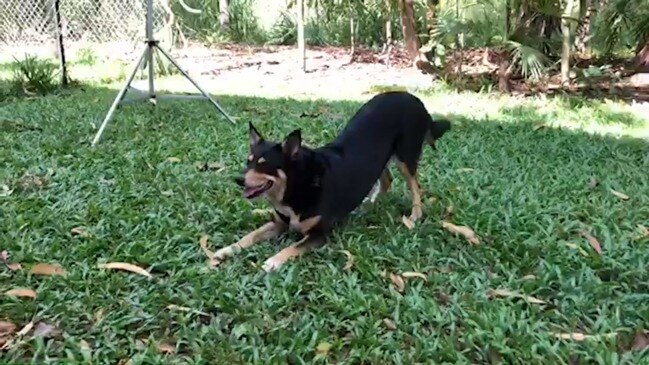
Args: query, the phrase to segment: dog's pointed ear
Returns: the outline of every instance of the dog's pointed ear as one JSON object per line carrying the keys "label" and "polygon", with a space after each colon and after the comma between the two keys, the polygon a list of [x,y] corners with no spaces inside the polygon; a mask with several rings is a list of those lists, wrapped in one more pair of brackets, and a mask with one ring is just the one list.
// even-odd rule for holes
{"label": "dog's pointed ear", "polygon": [[257,144],[262,141],[263,141],[263,137],[261,135],[251,122],[249,122],[249,129],[250,145],[251,147]]}
{"label": "dog's pointed ear", "polygon": [[290,157],[294,157],[297,153],[301,145],[302,140],[301,139],[301,129],[296,129],[287,136],[282,144],[283,151],[286,156]]}

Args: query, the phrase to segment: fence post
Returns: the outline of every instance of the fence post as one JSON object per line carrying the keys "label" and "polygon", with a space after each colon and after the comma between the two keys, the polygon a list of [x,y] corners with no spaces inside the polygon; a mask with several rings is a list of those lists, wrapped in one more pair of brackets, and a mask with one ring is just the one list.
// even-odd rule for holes
{"label": "fence post", "polygon": [[63,41],[63,37],[62,24],[60,10],[60,0],[54,0],[54,11],[56,26],[56,41],[59,53],[61,85],[65,86],[69,85],[68,84],[67,69],[66,64],[65,51]]}

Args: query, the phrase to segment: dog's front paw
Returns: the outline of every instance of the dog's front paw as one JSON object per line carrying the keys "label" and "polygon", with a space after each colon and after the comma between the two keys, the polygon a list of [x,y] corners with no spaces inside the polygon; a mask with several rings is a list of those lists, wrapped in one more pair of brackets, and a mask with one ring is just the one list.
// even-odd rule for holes
{"label": "dog's front paw", "polygon": [[280,258],[276,257],[270,257],[272,258],[267,259],[262,266],[262,268],[265,272],[269,273],[275,271],[281,267],[284,263]]}
{"label": "dog's front paw", "polygon": [[227,246],[217,250],[214,254],[214,258],[215,258],[222,261],[230,257],[234,256],[235,252],[235,251],[232,246]]}

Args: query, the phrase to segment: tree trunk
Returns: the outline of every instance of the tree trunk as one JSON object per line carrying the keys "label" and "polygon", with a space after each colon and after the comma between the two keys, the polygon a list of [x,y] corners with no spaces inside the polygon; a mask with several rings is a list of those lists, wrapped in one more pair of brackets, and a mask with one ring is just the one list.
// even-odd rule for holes
{"label": "tree trunk", "polygon": [[399,0],[400,11],[402,22],[402,30],[406,46],[407,52],[414,66],[425,73],[433,73],[434,69],[423,54],[420,52],[421,44],[416,27],[414,12],[414,0]]}
{"label": "tree trunk", "polygon": [[635,69],[635,73],[649,73],[649,39],[639,45],[636,50],[636,55],[634,59]]}
{"label": "tree trunk", "polygon": [[575,14],[580,13],[574,9],[579,6],[579,0],[567,0],[561,19],[562,46],[561,55],[561,84],[568,84],[570,77],[571,38],[574,31],[574,24]]}
{"label": "tree trunk", "polygon": [[580,24],[577,33],[577,50],[581,55],[585,55],[590,56],[590,41],[592,37],[593,19],[595,11],[593,0],[585,0],[586,11],[585,11],[582,23]]}
{"label": "tree trunk", "polygon": [[351,17],[350,18],[350,47],[351,45],[350,54],[353,60],[353,58],[355,54],[355,31],[354,20],[353,16]]}
{"label": "tree trunk", "polygon": [[219,0],[219,23],[222,30],[225,30],[229,29],[230,16],[228,0]]}
{"label": "tree trunk", "polygon": [[298,48],[300,60],[300,66],[303,72],[306,72],[306,51],[305,42],[304,19],[304,0],[297,0],[297,36]]}
{"label": "tree trunk", "polygon": [[505,27],[503,40],[508,41],[509,39],[509,35],[511,31],[511,15],[512,11],[511,6],[511,0],[505,0]]}

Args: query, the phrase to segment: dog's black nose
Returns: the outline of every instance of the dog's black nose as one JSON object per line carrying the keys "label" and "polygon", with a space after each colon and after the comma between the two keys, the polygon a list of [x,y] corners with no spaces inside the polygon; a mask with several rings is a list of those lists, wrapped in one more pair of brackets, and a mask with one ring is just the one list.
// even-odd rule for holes
{"label": "dog's black nose", "polygon": [[235,181],[239,186],[244,187],[245,182],[243,177],[237,177],[236,176]]}

